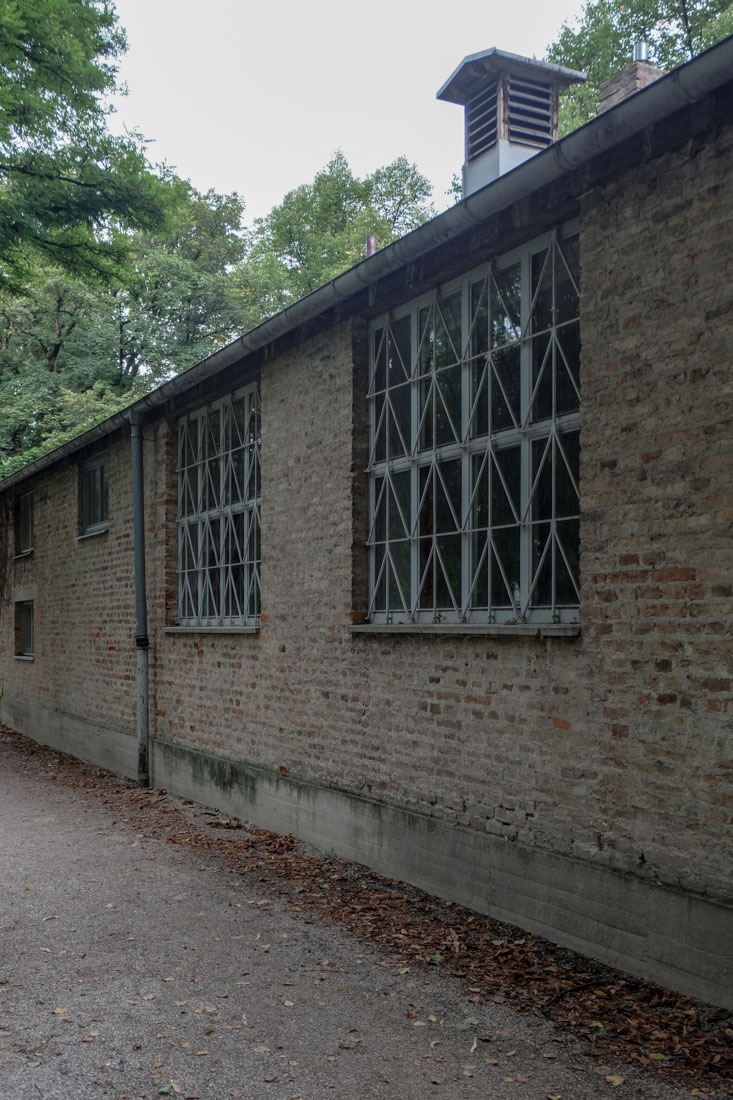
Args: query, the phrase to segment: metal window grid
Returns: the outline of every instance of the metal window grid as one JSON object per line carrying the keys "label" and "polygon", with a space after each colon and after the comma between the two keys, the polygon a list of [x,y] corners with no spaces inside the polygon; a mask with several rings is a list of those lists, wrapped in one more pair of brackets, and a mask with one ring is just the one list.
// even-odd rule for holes
{"label": "metal window grid", "polygon": [[579,307],[577,237],[567,226],[381,318],[371,325],[370,412],[370,587],[368,617],[373,622],[576,622],[579,599]]}
{"label": "metal window grid", "polygon": [[260,492],[260,434],[259,389],[255,383],[183,417],[178,424],[178,624],[184,626],[238,626],[258,624],[260,611],[260,547],[259,524]]}

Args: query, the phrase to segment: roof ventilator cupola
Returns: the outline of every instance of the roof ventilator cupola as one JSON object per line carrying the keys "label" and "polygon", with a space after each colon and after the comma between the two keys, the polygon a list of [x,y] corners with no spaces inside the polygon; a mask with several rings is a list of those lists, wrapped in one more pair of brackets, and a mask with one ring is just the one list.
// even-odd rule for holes
{"label": "roof ventilator cupola", "polygon": [[465,109],[465,162],[463,168],[463,197],[467,196],[514,168],[555,141],[557,137],[558,94],[571,84],[585,80],[583,73],[491,48],[465,58],[437,93],[438,99],[463,105]]}

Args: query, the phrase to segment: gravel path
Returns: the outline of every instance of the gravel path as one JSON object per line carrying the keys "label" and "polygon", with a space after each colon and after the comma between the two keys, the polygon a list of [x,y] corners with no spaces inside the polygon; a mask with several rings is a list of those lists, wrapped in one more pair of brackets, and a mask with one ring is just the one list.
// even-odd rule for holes
{"label": "gravel path", "polygon": [[57,785],[42,769],[10,751],[3,751],[0,780],[0,1100],[135,1100],[169,1095],[201,1100],[293,1100],[445,1097],[577,1100],[690,1097],[690,1088],[674,1087],[625,1064],[602,1065],[553,1024],[500,1005],[474,1004],[456,980],[439,973],[414,971],[382,957],[333,925],[312,921],[294,905],[250,887],[214,858],[203,863],[196,853],[138,833],[91,792]]}

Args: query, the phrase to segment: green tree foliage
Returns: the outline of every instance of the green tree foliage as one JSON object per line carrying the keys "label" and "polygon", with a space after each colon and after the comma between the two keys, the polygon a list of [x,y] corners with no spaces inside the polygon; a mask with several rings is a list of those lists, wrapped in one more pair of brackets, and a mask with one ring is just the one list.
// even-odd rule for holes
{"label": "green tree foliage", "polygon": [[76,428],[109,415],[165,378],[211,353],[234,336],[240,324],[241,305],[231,278],[232,267],[243,258],[244,244],[241,231],[242,205],[237,195],[199,194],[188,183],[175,179],[168,181],[174,213],[164,237],[141,232],[128,238],[131,269],[124,285],[95,286],[59,268],[36,268],[21,295],[0,297],[0,463],[36,447],[50,448]]}
{"label": "green tree foliage", "polygon": [[362,179],[354,176],[343,153],[336,152],[326,167],[316,175],[312,183],[303,185],[288,193],[266,218],[258,219],[249,236],[246,261],[238,268],[235,279],[243,304],[248,328],[323,284],[366,256],[366,235],[376,235],[378,247],[383,247],[421,224],[434,214],[430,184],[406,158],[402,157]]}
{"label": "green tree foliage", "polygon": [[554,63],[585,72],[588,77],[588,83],[571,87],[562,99],[560,113],[560,130],[563,135],[587,121],[597,113],[598,87],[632,60],[635,43],[648,43],[650,60],[665,70],[682,64],[733,30],[733,5],[730,0],[623,0],[588,0],[578,21],[563,24],[558,39],[547,50],[548,59]]}
{"label": "green tree foliage", "polygon": [[142,141],[138,137],[116,138],[107,132],[104,98],[115,86],[115,60],[126,45],[112,5],[104,0],[0,0],[0,291],[22,291],[30,269],[40,260],[71,272],[110,278],[117,273],[127,254],[125,229],[152,229],[162,224],[166,204],[157,177],[148,170]]}

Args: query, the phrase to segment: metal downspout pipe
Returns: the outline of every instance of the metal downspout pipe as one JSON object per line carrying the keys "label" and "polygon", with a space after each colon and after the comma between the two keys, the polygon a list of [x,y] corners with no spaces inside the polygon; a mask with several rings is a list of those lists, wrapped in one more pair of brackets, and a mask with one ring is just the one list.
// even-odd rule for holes
{"label": "metal downspout pipe", "polygon": [[145,564],[145,528],[144,503],[143,446],[141,419],[136,413],[130,413],[133,493],[133,529],[136,612],[136,697],[137,753],[137,786],[149,787],[149,722],[148,699],[149,677],[149,643],[147,621],[147,606]]}

